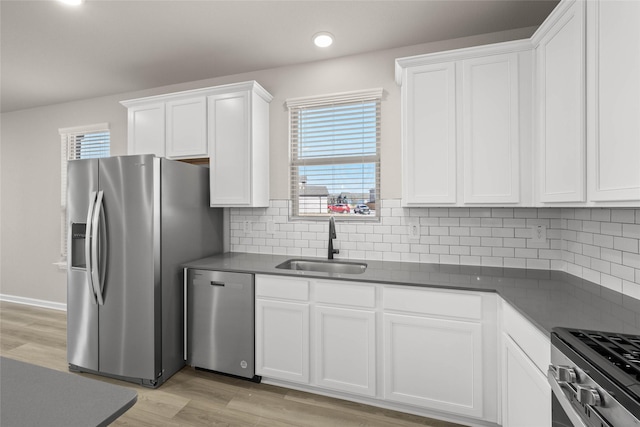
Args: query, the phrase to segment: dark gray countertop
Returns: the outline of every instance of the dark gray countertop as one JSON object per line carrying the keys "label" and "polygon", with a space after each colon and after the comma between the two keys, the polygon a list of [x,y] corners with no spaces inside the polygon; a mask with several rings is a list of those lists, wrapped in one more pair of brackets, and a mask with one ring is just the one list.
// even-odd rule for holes
{"label": "dark gray countertop", "polygon": [[[288,259],[303,257],[239,253],[226,253],[186,263],[184,266],[190,268],[233,272],[326,278],[371,283],[433,287],[438,288],[490,292],[496,292],[538,327],[542,331],[548,335],[555,326],[624,333],[640,334],[640,300],[622,294],[563,272],[540,270],[398,262],[364,261],[368,266],[364,274],[336,274],[278,269],[274,267]],[[358,260],[335,260],[355,263]]]}
{"label": "dark gray countertop", "polygon": [[83,377],[38,366],[7,358],[0,357],[0,378],[2,385],[2,393],[0,393],[0,426],[5,427],[29,426],[74,427],[105,426],[111,423],[136,403],[137,393],[131,389]]}

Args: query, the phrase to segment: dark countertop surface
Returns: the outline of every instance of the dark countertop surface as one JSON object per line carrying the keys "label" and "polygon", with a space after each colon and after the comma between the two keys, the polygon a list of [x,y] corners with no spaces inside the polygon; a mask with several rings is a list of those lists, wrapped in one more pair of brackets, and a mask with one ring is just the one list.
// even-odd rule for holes
{"label": "dark countertop surface", "polygon": [[0,424],[4,427],[18,426],[83,427],[109,425],[137,402],[137,392],[131,389],[64,372],[54,370],[3,357],[0,357],[0,377],[2,384],[2,393],[0,393]]}
{"label": "dark countertop surface", "polygon": [[324,260],[319,258],[241,253],[226,253],[186,263],[184,267],[199,269],[258,274],[266,274],[331,279],[382,284],[416,286],[497,293],[537,326],[541,331],[549,335],[553,327],[565,327],[633,334],[640,335],[640,300],[628,296],[563,272],[555,271],[455,265],[337,259],[334,261],[367,263],[367,270],[361,274],[336,274],[278,269],[277,265],[289,259],[305,259]]}

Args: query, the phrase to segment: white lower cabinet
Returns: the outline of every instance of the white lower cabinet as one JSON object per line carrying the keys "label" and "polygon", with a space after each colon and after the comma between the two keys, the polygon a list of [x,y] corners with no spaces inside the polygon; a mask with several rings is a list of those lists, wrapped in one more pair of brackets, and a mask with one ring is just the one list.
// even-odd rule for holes
{"label": "white lower cabinet", "polygon": [[285,276],[256,275],[256,372],[264,377],[265,382],[313,391],[397,410],[456,421],[466,424],[498,423],[500,372],[498,363],[497,296],[491,293],[440,290],[427,288],[362,283],[336,280],[302,279]]}
{"label": "white lower cabinet", "polygon": [[376,393],[376,343],[375,312],[362,310],[321,306],[315,306],[315,328],[314,332],[315,348],[315,383],[320,386],[346,392],[373,397]]}
{"label": "white lower cabinet", "polygon": [[256,295],[255,314],[256,327],[255,331],[256,373],[266,377],[307,384],[309,380],[310,365],[309,350],[309,338],[310,306],[308,302],[309,296],[309,281],[275,276],[261,276],[257,275],[255,279],[255,291]]}
{"label": "white lower cabinet", "polygon": [[260,375],[296,382],[309,383],[309,304],[263,300],[257,299],[256,304],[256,372]]}
{"label": "white lower cabinet", "polygon": [[483,409],[482,364],[482,332],[480,323],[476,323],[384,313],[384,398],[388,400],[481,418]]}
{"label": "white lower cabinet", "polygon": [[550,363],[551,349],[550,339],[528,320],[509,304],[502,301],[502,322],[503,326],[502,341],[502,426],[507,427],[551,427],[551,389],[546,377],[546,371]]}
{"label": "white lower cabinet", "polygon": [[503,397],[502,422],[503,427],[542,427],[551,426],[551,390],[546,377],[518,346],[507,334],[503,334],[503,378],[502,393]]}

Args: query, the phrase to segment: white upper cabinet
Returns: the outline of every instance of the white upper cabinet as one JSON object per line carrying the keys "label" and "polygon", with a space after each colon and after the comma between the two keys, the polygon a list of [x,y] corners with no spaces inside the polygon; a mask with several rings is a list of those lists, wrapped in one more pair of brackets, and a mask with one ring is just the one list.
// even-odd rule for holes
{"label": "white upper cabinet", "polygon": [[128,154],[151,154],[172,159],[188,159],[209,158],[210,168],[210,206],[215,207],[267,207],[269,202],[269,106],[272,96],[255,81],[238,83],[124,101],[120,103],[128,108]]}
{"label": "white upper cabinet", "polygon": [[206,98],[203,96],[190,98],[180,100],[170,101],[166,103],[166,157],[171,158],[198,158],[207,156]]}
{"label": "white upper cabinet", "polygon": [[209,141],[211,206],[268,207],[269,203],[269,103],[273,97],[257,84],[239,91],[210,95],[208,99],[208,123]]}
{"label": "white upper cabinet", "polygon": [[405,205],[415,205],[433,203],[456,203],[456,110],[455,87],[455,62],[435,64],[406,68],[406,84],[402,86],[403,108],[403,201]]}
{"label": "white upper cabinet", "polygon": [[537,155],[539,195],[540,202],[583,202],[585,198],[585,83],[585,40],[584,3],[579,1],[565,3],[550,16],[536,34],[540,39],[536,48],[538,109],[537,110]]}
{"label": "white upper cabinet", "polygon": [[137,154],[153,154],[160,157],[165,157],[165,104],[162,102],[151,102],[128,106],[128,154],[132,155]]}
{"label": "white upper cabinet", "polygon": [[402,87],[403,206],[444,205],[488,205],[503,204],[517,206],[530,204],[530,190],[524,185],[531,182],[529,167],[522,168],[522,162],[530,157],[530,136],[532,100],[532,50],[529,42],[525,40],[405,58],[396,60],[396,79]]}
{"label": "white upper cabinet", "polygon": [[588,182],[588,199],[595,202],[610,202],[621,201],[630,206],[640,206],[640,1],[588,1],[587,9],[587,150],[589,177]]}
{"label": "white upper cabinet", "polygon": [[537,71],[536,92],[537,111],[536,144],[537,200],[541,206],[550,203],[572,206],[640,206],[640,3],[636,1],[598,1],[566,0],[561,2],[531,38],[536,48]]}
{"label": "white upper cabinet", "polygon": [[519,111],[518,55],[513,53],[462,60],[462,120],[464,195],[463,203],[516,203],[520,202]]}

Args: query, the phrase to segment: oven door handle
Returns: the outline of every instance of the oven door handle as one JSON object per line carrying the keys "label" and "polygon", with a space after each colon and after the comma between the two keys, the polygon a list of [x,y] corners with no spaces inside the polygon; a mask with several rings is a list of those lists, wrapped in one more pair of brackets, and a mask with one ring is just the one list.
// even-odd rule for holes
{"label": "oven door handle", "polygon": [[555,377],[555,367],[551,365],[548,371],[547,377],[553,393],[556,395],[558,401],[574,427],[588,427],[575,410],[568,399],[563,390],[563,386],[570,390],[571,394],[575,394],[572,388],[564,381],[557,381]]}

